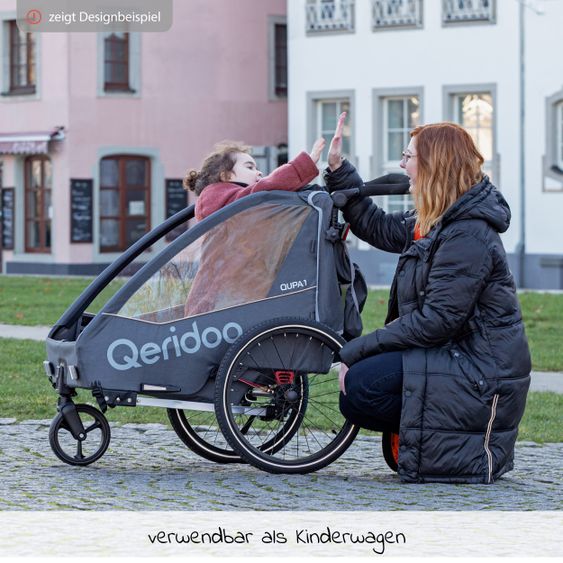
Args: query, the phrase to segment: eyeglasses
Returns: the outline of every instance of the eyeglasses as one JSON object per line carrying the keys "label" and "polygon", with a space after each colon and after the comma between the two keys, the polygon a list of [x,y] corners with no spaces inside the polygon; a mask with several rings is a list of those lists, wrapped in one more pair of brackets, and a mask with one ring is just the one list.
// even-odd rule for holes
{"label": "eyeglasses", "polygon": [[402,151],[402,159],[400,160],[407,162],[412,158],[414,158],[418,155],[410,153],[409,153],[405,151]]}

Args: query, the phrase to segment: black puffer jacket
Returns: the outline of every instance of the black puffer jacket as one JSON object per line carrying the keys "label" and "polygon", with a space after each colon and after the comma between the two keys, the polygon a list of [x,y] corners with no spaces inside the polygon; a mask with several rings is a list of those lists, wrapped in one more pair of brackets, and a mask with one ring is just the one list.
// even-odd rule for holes
{"label": "black puffer jacket", "polygon": [[[414,212],[387,214],[367,198],[357,197],[344,208],[344,216],[358,237],[383,250],[400,254],[390,293],[388,313],[385,326],[346,344],[341,353],[342,361],[350,365],[365,357],[386,351],[403,350],[404,383],[400,431],[399,474],[403,481],[414,482],[444,481],[449,482],[490,483],[512,468],[517,428],[523,414],[530,380],[531,361],[515,287],[499,234],[507,230],[510,220],[510,209],[502,196],[486,177],[447,210],[442,219],[425,238],[413,242]],[[363,183],[352,165],[347,161],[336,171],[325,175],[330,190],[356,186]]]}

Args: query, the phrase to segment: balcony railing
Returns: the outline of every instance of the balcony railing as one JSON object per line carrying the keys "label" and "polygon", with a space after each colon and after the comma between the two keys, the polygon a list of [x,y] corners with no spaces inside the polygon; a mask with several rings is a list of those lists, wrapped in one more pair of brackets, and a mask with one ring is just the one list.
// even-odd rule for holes
{"label": "balcony railing", "polygon": [[450,23],[477,22],[494,22],[495,18],[495,0],[443,0],[443,22],[446,24]]}
{"label": "balcony railing", "polygon": [[422,26],[422,0],[372,0],[372,25],[374,30],[395,27],[418,27]]}
{"label": "balcony railing", "polygon": [[355,0],[308,0],[306,8],[307,12],[307,22],[306,24],[308,32],[338,31],[354,31],[354,8]]}

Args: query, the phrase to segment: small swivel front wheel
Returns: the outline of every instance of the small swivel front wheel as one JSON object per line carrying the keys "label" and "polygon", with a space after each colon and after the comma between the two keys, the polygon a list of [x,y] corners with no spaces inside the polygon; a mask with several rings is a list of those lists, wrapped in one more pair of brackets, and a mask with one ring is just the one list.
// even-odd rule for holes
{"label": "small swivel front wheel", "polygon": [[110,440],[110,426],[105,416],[98,410],[90,405],[79,404],[74,406],[84,428],[83,437],[79,438],[74,437],[63,413],[59,412],[52,421],[49,431],[49,443],[56,456],[65,463],[78,466],[85,466],[99,459],[107,450]]}

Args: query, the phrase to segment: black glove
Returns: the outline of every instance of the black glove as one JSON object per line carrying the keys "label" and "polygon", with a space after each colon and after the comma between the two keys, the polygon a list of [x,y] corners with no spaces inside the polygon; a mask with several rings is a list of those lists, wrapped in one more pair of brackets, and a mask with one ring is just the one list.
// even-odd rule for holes
{"label": "black glove", "polygon": [[344,159],[340,167],[336,170],[332,171],[327,167],[323,173],[323,177],[328,191],[331,193],[335,191],[359,187],[364,183],[355,168],[348,160]]}
{"label": "black glove", "polygon": [[390,173],[372,180],[365,183],[366,186],[384,184],[409,184],[409,178],[406,174],[398,173]]}
{"label": "black glove", "polygon": [[365,183],[360,189],[360,195],[367,196],[396,195],[404,195],[408,193],[410,189],[410,182],[408,176],[402,174],[392,173],[380,177]]}

